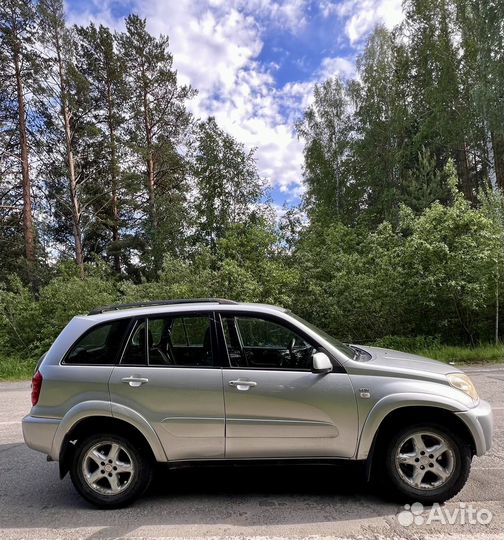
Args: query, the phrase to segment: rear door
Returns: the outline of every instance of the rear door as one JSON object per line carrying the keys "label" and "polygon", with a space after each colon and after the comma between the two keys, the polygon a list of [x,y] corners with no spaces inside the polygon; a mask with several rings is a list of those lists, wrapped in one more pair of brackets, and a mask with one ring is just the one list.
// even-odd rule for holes
{"label": "rear door", "polygon": [[317,350],[318,345],[282,320],[261,315],[231,314],[222,312],[221,316],[222,334],[230,366],[223,369],[223,377],[226,413],[226,458],[256,458],[265,457],[278,458],[301,457],[352,457],[355,451],[358,431],[358,420],[355,396],[349,377],[336,362],[332,373],[320,374],[311,372],[313,352]]}
{"label": "rear door", "polygon": [[174,314],[141,318],[135,321],[119,365],[113,369],[109,385],[112,403],[132,409],[142,415],[153,427],[159,437],[169,459],[223,458],[224,454],[224,435],[225,425],[221,367],[216,363],[215,346],[216,339],[213,314],[206,312],[197,314]]}

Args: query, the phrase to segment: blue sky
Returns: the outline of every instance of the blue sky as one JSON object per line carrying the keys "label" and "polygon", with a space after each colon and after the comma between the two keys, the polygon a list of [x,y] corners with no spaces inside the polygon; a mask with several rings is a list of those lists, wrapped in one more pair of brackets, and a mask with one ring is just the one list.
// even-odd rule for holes
{"label": "blue sky", "polygon": [[275,206],[296,203],[304,190],[302,181],[303,143],[297,139],[293,125],[310,102],[314,84],[331,76],[352,77],[355,72],[355,61],[369,32],[380,23],[390,28],[402,20],[401,0],[97,0],[66,0],[69,23],[86,24],[91,20],[121,30],[125,15],[134,12],[147,18],[149,30],[156,34],[162,33],[170,37],[170,46],[181,82],[192,84],[199,92],[189,106],[194,114],[203,118],[213,114],[220,125],[249,148],[255,147],[259,170],[268,182]]}

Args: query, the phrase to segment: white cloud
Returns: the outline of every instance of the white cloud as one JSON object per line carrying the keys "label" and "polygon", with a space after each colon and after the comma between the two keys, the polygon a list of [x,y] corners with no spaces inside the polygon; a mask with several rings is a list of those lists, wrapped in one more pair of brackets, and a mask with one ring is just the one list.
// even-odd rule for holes
{"label": "white cloud", "polygon": [[306,24],[306,9],[308,4],[308,0],[237,0],[237,3],[241,9],[248,13],[254,14],[255,17],[267,19],[269,25],[275,25],[292,32],[296,32]]}
{"label": "white cloud", "polygon": [[402,4],[402,0],[344,0],[343,2],[337,3],[329,1],[324,1],[322,5],[322,12],[327,17],[335,14],[341,18],[345,18],[345,32],[352,44],[354,44],[360,40],[378,24],[383,24],[390,29],[402,21],[403,17]]}
{"label": "white cloud", "polygon": [[260,53],[262,45],[254,19],[241,13],[226,3],[213,9],[207,4],[199,1],[179,0],[170,3],[168,11],[165,0],[139,0],[138,9],[141,15],[147,18],[149,30],[155,33],[162,33],[170,36],[170,48],[174,55],[175,62],[183,82],[189,82],[196,88],[204,93],[220,92],[227,93],[231,90],[234,84],[236,73]]}
{"label": "white cloud", "polygon": [[327,57],[322,60],[320,70],[319,79],[326,79],[330,77],[338,76],[344,79],[350,79],[356,77],[356,69],[355,62],[351,59],[343,57]]}

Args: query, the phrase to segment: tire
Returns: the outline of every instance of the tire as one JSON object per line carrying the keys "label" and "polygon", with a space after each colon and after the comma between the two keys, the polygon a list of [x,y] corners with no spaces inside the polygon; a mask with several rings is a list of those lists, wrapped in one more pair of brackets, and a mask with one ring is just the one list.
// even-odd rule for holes
{"label": "tire", "polygon": [[103,509],[109,509],[123,507],[128,505],[143,494],[150,484],[152,476],[152,462],[149,454],[143,445],[119,435],[102,433],[89,436],[78,443],[74,453],[70,469],[71,478],[75,488],[84,499],[96,506]]}
{"label": "tire", "polygon": [[469,445],[458,435],[443,425],[431,423],[418,423],[399,430],[385,445],[383,457],[385,461],[384,473],[395,494],[400,498],[401,502],[418,502],[429,505],[435,503],[441,503],[453,497],[462,489],[466,482],[470,471],[472,455]]}

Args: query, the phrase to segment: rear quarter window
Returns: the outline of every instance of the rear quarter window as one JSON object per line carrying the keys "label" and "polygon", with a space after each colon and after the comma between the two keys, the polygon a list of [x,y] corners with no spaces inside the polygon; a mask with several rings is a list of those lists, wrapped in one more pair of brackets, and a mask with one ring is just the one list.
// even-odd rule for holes
{"label": "rear quarter window", "polygon": [[63,364],[96,365],[112,365],[116,364],[123,345],[126,331],[129,326],[130,319],[121,319],[101,324],[93,327],[84,333],[72,346],[63,360]]}

